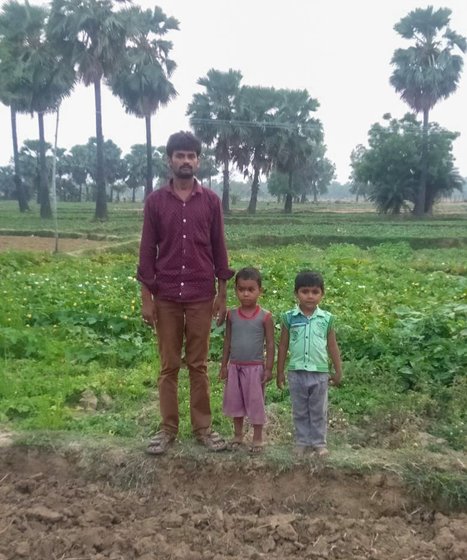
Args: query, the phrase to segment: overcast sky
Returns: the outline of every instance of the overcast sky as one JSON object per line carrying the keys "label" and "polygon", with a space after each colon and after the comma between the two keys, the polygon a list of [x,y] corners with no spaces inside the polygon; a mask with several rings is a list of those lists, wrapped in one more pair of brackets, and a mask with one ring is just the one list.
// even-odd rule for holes
{"label": "overcast sky", "polygon": [[[387,112],[400,119],[408,109],[388,82],[391,72],[390,60],[395,49],[410,46],[393,29],[394,24],[416,7],[447,7],[452,10],[451,28],[467,37],[467,0],[452,0],[425,2],[418,0],[229,0],[160,0],[154,3],[147,0],[134,0],[145,9],[158,4],[169,15],[180,20],[180,31],[173,31],[169,37],[174,45],[172,57],[179,65],[172,78],[179,95],[177,99],[153,117],[153,142],[155,146],[165,144],[170,133],[189,127],[185,112],[193,94],[201,89],[195,82],[212,67],[224,71],[230,68],[242,71],[243,84],[305,89],[321,104],[316,115],[323,123],[328,156],[336,164],[338,181],[348,180],[350,152],[360,143],[366,144],[368,129]],[[68,148],[75,144],[85,143],[89,137],[95,135],[93,88],[80,85],[62,105],[60,119],[59,146]],[[456,164],[463,176],[467,176],[467,60],[460,85],[455,94],[432,109],[430,120],[439,122],[445,128],[462,133],[454,145]],[[126,154],[131,145],[145,142],[144,121],[125,114],[118,100],[105,88],[103,95],[103,126],[105,138],[114,140]],[[9,111],[6,107],[0,105],[0,165],[6,164],[12,156]],[[19,142],[37,137],[37,119],[22,114],[18,119]],[[46,119],[46,139],[53,143],[54,125],[52,117]],[[36,0],[30,3],[49,3]]]}

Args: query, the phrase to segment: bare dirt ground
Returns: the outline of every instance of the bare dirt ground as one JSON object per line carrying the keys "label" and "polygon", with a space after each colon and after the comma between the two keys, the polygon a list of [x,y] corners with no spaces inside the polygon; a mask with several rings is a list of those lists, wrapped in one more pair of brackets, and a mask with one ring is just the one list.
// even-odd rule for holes
{"label": "bare dirt ground", "polygon": [[65,560],[133,560],[175,560],[314,559],[395,560],[459,560],[467,558],[467,515],[461,513],[443,514],[411,501],[397,480],[386,474],[361,475],[338,472],[322,465],[303,464],[286,471],[267,468],[261,460],[254,458],[242,463],[225,456],[201,455],[197,460],[172,456],[158,460],[137,454],[130,460],[126,454],[99,457],[98,470],[83,467],[82,457],[18,447],[0,447],[0,560]]}
{"label": "bare dirt ground", "polygon": [[[54,252],[55,248],[55,238],[32,236],[0,236],[0,251],[14,250],[17,251],[37,251]],[[67,253],[85,249],[93,249],[101,246],[105,244],[104,242],[85,239],[71,239],[59,238],[59,244],[58,246],[59,252]]]}

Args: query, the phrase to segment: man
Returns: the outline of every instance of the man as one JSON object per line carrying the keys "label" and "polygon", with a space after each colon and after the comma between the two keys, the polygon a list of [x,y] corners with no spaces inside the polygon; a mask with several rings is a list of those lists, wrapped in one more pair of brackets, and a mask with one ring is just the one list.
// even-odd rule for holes
{"label": "man", "polygon": [[[193,433],[197,440],[214,452],[225,448],[225,441],[211,429],[211,416],[207,367],[207,358],[212,315],[217,317],[217,323],[222,325],[226,315],[226,282],[234,273],[228,267],[221,202],[215,193],[202,187],[195,177],[201,151],[201,142],[189,132],[179,132],[170,136],[166,149],[173,177],[168,184],[148,196],[145,205],[137,279],[142,283],[142,318],[157,330],[161,366],[158,384],[161,419],[161,429],[149,442],[147,452],[156,455],[164,454],[177,435],[179,423],[178,400],[178,373],[181,366],[183,341],[185,335],[185,358],[190,380],[190,412]],[[216,294],[215,278],[219,281]]]}

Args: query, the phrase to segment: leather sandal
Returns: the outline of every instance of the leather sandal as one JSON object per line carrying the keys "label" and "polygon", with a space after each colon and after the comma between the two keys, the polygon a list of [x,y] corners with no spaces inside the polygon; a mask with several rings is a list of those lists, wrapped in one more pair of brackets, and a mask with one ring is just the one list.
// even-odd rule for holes
{"label": "leather sandal", "polygon": [[173,443],[175,441],[175,437],[169,433],[165,431],[159,431],[152,437],[148,444],[146,449],[146,453],[153,455],[160,455],[165,454],[168,449]]}
{"label": "leather sandal", "polygon": [[197,441],[202,445],[208,449],[209,451],[216,452],[225,450],[227,447],[226,441],[216,432],[211,432],[207,434],[197,436]]}

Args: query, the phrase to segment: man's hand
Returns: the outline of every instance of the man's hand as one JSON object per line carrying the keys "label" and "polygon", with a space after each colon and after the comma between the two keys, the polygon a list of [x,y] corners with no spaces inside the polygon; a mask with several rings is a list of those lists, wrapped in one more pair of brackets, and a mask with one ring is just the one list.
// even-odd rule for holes
{"label": "man's hand", "polygon": [[227,312],[226,301],[226,296],[224,295],[218,294],[215,299],[213,305],[213,316],[216,320],[217,327],[223,324],[225,320]]}
{"label": "man's hand", "polygon": [[151,300],[143,300],[142,305],[142,316],[144,321],[149,325],[154,328],[157,322],[157,317],[155,301]]}
{"label": "man's hand", "polygon": [[228,376],[228,369],[226,365],[225,366],[221,366],[219,374],[219,380],[223,381],[227,380]]}
{"label": "man's hand", "polygon": [[277,374],[276,382],[277,386],[279,389],[283,389],[285,385],[285,374],[283,371],[281,372],[278,371]]}

